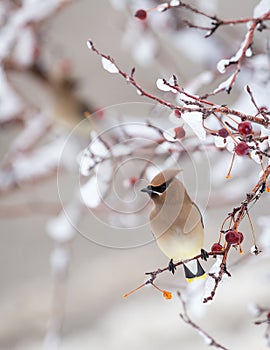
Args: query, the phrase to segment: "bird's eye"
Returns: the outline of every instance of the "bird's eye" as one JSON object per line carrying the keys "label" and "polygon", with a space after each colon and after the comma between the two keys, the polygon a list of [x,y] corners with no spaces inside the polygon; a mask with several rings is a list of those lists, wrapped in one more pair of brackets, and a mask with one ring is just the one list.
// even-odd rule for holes
{"label": "bird's eye", "polygon": [[165,182],[162,186],[161,184],[160,191],[162,193],[166,190],[167,186]]}

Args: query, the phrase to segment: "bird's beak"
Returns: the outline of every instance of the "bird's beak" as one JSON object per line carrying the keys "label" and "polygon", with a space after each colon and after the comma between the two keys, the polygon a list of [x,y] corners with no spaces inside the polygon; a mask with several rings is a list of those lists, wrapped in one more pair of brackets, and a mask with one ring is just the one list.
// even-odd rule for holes
{"label": "bird's beak", "polygon": [[146,188],[141,189],[141,192],[145,192],[149,194],[150,196],[152,194],[152,190],[150,188],[146,187]]}

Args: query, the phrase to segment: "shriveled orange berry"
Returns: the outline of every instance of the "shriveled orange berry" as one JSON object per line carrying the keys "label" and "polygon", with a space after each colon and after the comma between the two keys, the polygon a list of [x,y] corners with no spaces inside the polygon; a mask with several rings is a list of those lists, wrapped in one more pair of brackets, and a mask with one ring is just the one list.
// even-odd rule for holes
{"label": "shriveled orange berry", "polygon": [[172,293],[168,291],[164,290],[163,291],[163,297],[168,300],[171,299],[172,299]]}

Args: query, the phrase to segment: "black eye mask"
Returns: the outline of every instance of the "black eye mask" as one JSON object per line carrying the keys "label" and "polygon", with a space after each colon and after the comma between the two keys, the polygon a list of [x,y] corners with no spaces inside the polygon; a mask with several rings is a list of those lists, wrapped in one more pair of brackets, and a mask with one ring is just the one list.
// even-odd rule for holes
{"label": "black eye mask", "polygon": [[150,190],[156,193],[162,194],[167,189],[171,182],[172,182],[173,178],[164,183],[158,186],[151,186],[153,185],[148,186]]}

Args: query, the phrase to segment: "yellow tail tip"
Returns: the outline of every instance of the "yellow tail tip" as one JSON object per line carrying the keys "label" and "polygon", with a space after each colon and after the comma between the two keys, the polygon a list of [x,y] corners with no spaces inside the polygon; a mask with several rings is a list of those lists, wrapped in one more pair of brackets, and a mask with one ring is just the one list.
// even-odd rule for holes
{"label": "yellow tail tip", "polygon": [[200,276],[196,276],[192,278],[186,278],[186,281],[189,283],[191,283],[195,281],[196,280],[204,280],[206,277],[206,273],[204,273],[204,274]]}

